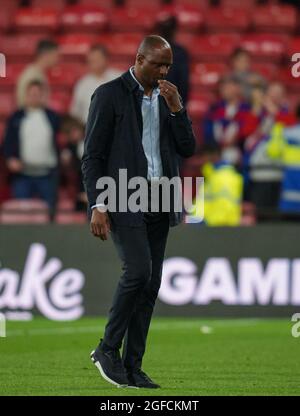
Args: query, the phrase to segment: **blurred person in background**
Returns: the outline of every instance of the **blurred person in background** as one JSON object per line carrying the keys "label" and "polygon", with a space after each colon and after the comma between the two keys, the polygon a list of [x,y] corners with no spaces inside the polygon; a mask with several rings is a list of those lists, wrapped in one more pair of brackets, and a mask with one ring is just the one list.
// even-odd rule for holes
{"label": "blurred person in background", "polygon": [[[236,226],[240,224],[241,220],[241,208],[243,192],[243,178],[232,165],[222,159],[222,152],[220,147],[215,144],[209,144],[203,146],[201,150],[202,159],[201,174],[204,178],[204,223],[209,226]],[[201,200],[197,198],[194,202],[196,208],[194,212],[201,212]],[[197,194],[201,197],[201,191]]]}
{"label": "blurred person in background", "polygon": [[276,82],[272,82],[267,88],[264,83],[258,83],[253,86],[250,96],[250,105],[249,110],[245,115],[245,121],[243,125],[242,134],[245,139],[245,148],[249,150],[259,142],[263,136],[269,134],[275,122],[282,122],[289,125],[295,121],[293,113],[292,115],[287,106],[286,93],[283,84]]}
{"label": "blurred person in background", "polygon": [[85,129],[84,124],[79,120],[71,116],[66,116],[62,124],[62,131],[65,135],[66,145],[61,153],[61,159],[62,165],[73,170],[75,174],[75,178],[76,184],[75,183],[76,190],[75,211],[86,211],[87,207],[87,198],[82,180],[81,164],[81,160],[83,155],[84,139]]}
{"label": "blurred person in background", "polygon": [[40,41],[37,46],[36,53],[35,61],[31,64],[26,67],[20,75],[17,82],[16,93],[16,98],[18,107],[20,108],[24,107],[25,103],[25,96],[27,91],[27,87],[33,80],[37,80],[44,84],[48,93],[44,95],[46,105],[47,98],[49,94],[49,88],[47,76],[47,71],[53,67],[58,63],[59,57],[59,50],[58,45],[55,41],[45,39]]}
{"label": "blurred person in background", "polygon": [[257,120],[257,125],[256,129],[246,136],[244,147],[244,161],[249,177],[248,196],[250,201],[254,203],[259,210],[271,210],[270,213],[277,209],[278,201],[282,178],[282,167],[280,162],[274,158],[271,158],[267,150],[268,144],[274,124],[279,122],[285,125],[293,124],[295,119],[293,114],[290,113],[286,105],[285,88],[280,82],[273,82],[268,87],[265,94],[261,91],[260,93],[256,90],[257,100],[261,102],[263,107],[260,111],[261,116]]}
{"label": "blurred person in background", "polygon": [[178,28],[178,24],[177,20],[175,16],[168,16],[157,23],[156,28],[157,33],[168,41],[172,48],[173,54],[173,64],[166,78],[172,83],[177,86],[178,89],[184,104],[184,106],[187,102],[189,93],[189,56],[187,50],[182,46],[177,43],[175,39]]}
{"label": "blurred person in background", "polygon": [[230,75],[222,78],[220,82],[219,92],[220,94],[220,100],[213,104],[210,108],[205,118],[203,124],[204,142],[208,144],[218,144],[222,149],[222,158],[226,161],[237,166],[240,165],[242,159],[241,146],[242,145],[241,136],[243,125],[245,121],[245,113],[249,111],[249,104],[243,100],[242,92],[240,82],[236,77]]}
{"label": "blurred person in background", "polygon": [[103,45],[97,44],[91,47],[87,57],[87,64],[88,70],[87,74],[77,81],[75,85],[70,110],[70,114],[74,117],[80,120],[85,124],[86,123],[88,114],[91,97],[97,87],[116,78],[121,75],[121,72],[116,69],[109,67],[109,57],[106,49]]}
{"label": "blurred person in background", "polygon": [[264,104],[266,91],[265,85],[260,83],[256,83],[252,88],[250,93],[249,108],[247,112],[245,113],[244,118],[245,122],[243,123],[242,130],[242,135],[245,139],[249,137],[258,130],[258,129],[264,121],[267,115],[267,111]]}
{"label": "blurred person in background", "polygon": [[250,53],[246,50],[242,48],[236,48],[231,57],[230,63],[231,67],[231,75],[235,77],[239,81],[241,86],[244,99],[249,100],[253,86],[259,83],[264,85],[265,81],[264,78],[259,74],[251,69],[251,57]]}
{"label": "blurred person in background", "polygon": [[295,117],[290,111],[288,106],[288,102],[286,94],[286,88],[282,83],[277,81],[273,81],[268,85],[264,101],[264,105],[266,109],[269,120],[270,129],[275,122],[281,122],[289,124],[295,122]]}
{"label": "blurred person in background", "polygon": [[50,218],[53,219],[55,211],[58,176],[58,150],[56,138],[59,130],[60,122],[58,114],[45,107],[46,86],[38,80],[32,81],[27,85],[26,91],[24,107],[13,113],[8,119],[4,139],[3,149],[9,171],[13,174],[12,189],[13,197],[19,199],[26,199],[38,197],[45,201],[49,207]]}
{"label": "blurred person in background", "polygon": [[273,126],[270,139],[267,146],[267,152],[270,158],[277,161],[282,165],[283,173],[279,202],[279,209],[282,214],[297,214],[297,218],[299,221],[300,209],[300,102],[297,106],[295,113],[295,124],[285,126],[282,122],[278,122]]}
{"label": "blurred person in background", "polygon": [[256,143],[258,143],[261,139],[264,128],[267,113],[264,104],[265,94],[266,90],[264,84],[258,83],[252,87],[250,94],[249,111],[246,112],[242,130],[243,144],[243,157],[242,170],[244,178],[244,199],[249,201],[249,188],[250,184],[249,173],[249,160]]}

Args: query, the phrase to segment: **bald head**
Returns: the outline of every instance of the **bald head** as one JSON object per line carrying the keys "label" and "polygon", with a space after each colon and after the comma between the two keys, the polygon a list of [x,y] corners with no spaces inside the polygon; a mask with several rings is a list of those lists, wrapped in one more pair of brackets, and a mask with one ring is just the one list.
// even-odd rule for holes
{"label": "bald head", "polygon": [[156,35],[150,35],[146,37],[145,37],[141,43],[138,49],[138,53],[144,55],[150,53],[155,49],[167,49],[171,50],[171,46],[170,45],[163,37]]}
{"label": "bald head", "polygon": [[135,64],[135,72],[139,80],[146,89],[150,89],[158,86],[158,80],[165,79],[170,68],[173,62],[173,56],[170,44],[163,38],[157,35],[149,35],[143,39],[138,49]]}

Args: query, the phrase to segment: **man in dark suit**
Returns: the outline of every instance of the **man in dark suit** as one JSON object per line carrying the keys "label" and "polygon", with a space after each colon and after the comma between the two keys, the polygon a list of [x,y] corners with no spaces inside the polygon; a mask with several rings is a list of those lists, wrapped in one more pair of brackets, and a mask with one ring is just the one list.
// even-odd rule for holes
{"label": "man in dark suit", "polygon": [[[128,180],[137,177],[145,178],[149,183],[148,208],[151,202],[151,182],[163,177],[170,179],[178,176],[178,157],[190,157],[195,151],[195,140],[190,121],[176,86],[165,80],[173,60],[172,51],[168,42],[160,36],[151,35],[146,37],[138,48],[135,65],[120,77],[97,88],[92,97],[87,124],[82,169],[84,182],[89,202],[90,229],[93,235],[107,241],[110,232],[123,266],[123,272],[114,296],[103,338],[97,348],[91,354],[92,360],[98,368],[103,378],[115,385],[152,388],[159,387],[141,368],[149,328],[153,310],[160,286],[163,260],[169,227],[179,224],[182,219],[182,212],[177,211],[171,201],[169,212],[164,212],[160,204],[158,212],[129,211],[105,211],[97,198],[99,194],[96,185],[99,178],[110,177],[115,181],[117,190],[120,184],[119,171],[126,169]],[[122,358],[119,351],[124,338]],[[128,199],[132,191],[128,190]]]}

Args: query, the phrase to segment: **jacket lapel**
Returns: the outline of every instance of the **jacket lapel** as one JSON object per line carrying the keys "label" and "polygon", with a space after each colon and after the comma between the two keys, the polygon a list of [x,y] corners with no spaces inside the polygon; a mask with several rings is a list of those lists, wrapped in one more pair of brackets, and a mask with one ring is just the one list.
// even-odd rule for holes
{"label": "jacket lapel", "polygon": [[135,109],[137,117],[137,121],[140,134],[142,139],[143,132],[143,128],[142,109],[143,91],[139,90],[141,89],[136,89],[133,93],[134,97],[134,101]]}
{"label": "jacket lapel", "polygon": [[138,126],[138,129],[140,134],[140,138],[142,139],[143,125],[142,116],[141,105],[142,107],[143,92],[139,89],[138,85],[131,75],[130,70],[127,71],[121,75],[121,78],[129,91],[132,98]]}
{"label": "jacket lapel", "polygon": [[160,127],[160,141],[162,144],[162,141],[165,135],[163,133],[164,128],[166,121],[167,123],[168,116],[170,112],[168,108],[164,98],[160,95],[159,96],[159,109]]}

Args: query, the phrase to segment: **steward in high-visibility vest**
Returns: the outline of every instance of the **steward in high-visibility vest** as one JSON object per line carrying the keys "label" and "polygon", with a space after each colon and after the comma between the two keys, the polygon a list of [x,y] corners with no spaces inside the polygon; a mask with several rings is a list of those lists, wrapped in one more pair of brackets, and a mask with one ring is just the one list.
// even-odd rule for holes
{"label": "steward in high-visibility vest", "polygon": [[283,174],[281,192],[279,204],[279,208],[281,212],[290,213],[300,213],[300,106],[297,107],[298,124],[286,127],[281,123],[276,123],[272,129],[270,141],[268,143],[267,150],[269,157],[275,160],[280,161],[283,167]]}
{"label": "steward in high-visibility vest", "polygon": [[[208,162],[203,166],[202,171],[204,178],[204,223],[209,226],[235,226],[240,224],[241,216],[241,204],[243,192],[243,177],[238,173],[234,167],[226,162],[220,161],[221,162],[212,163]],[[195,206],[195,212],[200,212],[201,200],[197,200],[194,202]]]}

